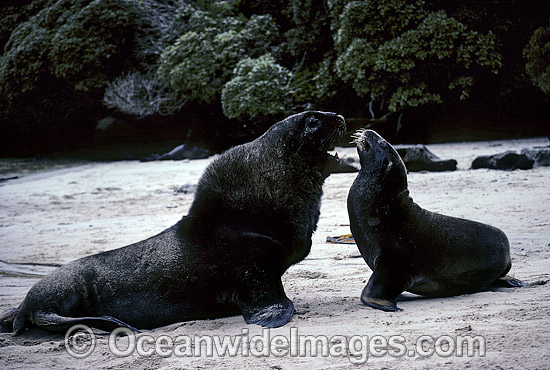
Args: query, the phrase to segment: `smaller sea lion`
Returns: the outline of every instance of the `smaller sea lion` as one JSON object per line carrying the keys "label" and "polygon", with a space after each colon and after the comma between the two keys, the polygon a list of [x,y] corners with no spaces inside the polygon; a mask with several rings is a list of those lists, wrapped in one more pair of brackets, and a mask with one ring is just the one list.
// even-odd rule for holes
{"label": "smaller sea lion", "polygon": [[366,130],[358,134],[356,142],[360,159],[361,169],[349,192],[347,202],[351,230],[361,254],[373,273],[361,295],[362,302],[368,306],[386,311],[398,311],[395,300],[404,291],[430,297],[452,296],[479,291],[489,286],[525,286],[523,282],[506,276],[511,267],[511,260],[508,240],[504,232],[492,226],[469,220],[442,215],[425,210],[418,206],[409,195],[405,165],[395,149],[374,131]]}

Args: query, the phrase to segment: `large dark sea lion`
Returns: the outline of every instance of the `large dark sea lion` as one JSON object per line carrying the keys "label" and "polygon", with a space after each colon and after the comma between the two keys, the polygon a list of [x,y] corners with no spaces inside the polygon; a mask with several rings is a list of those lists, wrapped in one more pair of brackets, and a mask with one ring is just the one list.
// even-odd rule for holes
{"label": "large dark sea lion", "polygon": [[110,331],[121,325],[130,328],[153,328],[181,321],[221,317],[241,313],[247,322],[269,327],[277,327],[285,324],[291,319],[294,309],[282,286],[281,276],[289,266],[303,259],[310,251],[312,234],[318,222],[323,182],[330,172],[339,165],[339,160],[327,153],[330,145],[347,130],[343,117],[334,113],[308,111],[288,117],[272,126],[264,135],[249,143],[234,147],[221,155],[207,167],[199,182],[190,211],[180,222],[152,238],[121,248],[82,258],[59,268],[33,286],[20,306],[3,314],[0,320],[4,327],[18,333],[32,325],[51,331],[62,331],[78,323]]}
{"label": "large dark sea lion", "polygon": [[505,276],[511,268],[508,238],[500,229],[474,221],[442,215],[425,210],[418,206],[409,195],[405,165],[395,149],[374,131],[366,130],[359,134],[356,142],[360,159],[361,169],[348,194],[348,208],[351,230],[361,254],[373,273],[361,295],[362,302],[371,307],[388,311],[399,310],[394,300],[404,291],[430,297],[452,296],[479,291],[491,285],[500,286],[524,286],[521,281]]}

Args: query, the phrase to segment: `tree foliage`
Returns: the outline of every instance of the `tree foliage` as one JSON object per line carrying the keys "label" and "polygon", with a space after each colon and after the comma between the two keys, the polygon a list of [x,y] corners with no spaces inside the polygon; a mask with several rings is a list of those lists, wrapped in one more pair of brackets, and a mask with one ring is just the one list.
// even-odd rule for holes
{"label": "tree foliage", "polygon": [[550,29],[547,25],[548,3],[535,1],[526,6],[521,1],[451,2],[440,0],[275,0],[271,1],[247,0],[25,0],[18,5],[0,8],[0,43],[3,47],[0,63],[0,120],[2,124],[52,127],[56,125],[89,125],[109,108],[134,117],[177,115],[182,111],[215,110],[234,121],[246,121],[249,128],[274,116],[310,108],[350,111],[379,121],[418,107],[465,101],[483,89],[487,95],[517,99],[516,91],[538,90],[528,85],[527,73],[534,84],[547,93],[550,89],[549,65]]}
{"label": "tree foliage", "polygon": [[290,71],[284,67],[276,63],[274,58],[269,53],[255,59],[247,58],[240,61],[233,72],[234,77],[224,86],[221,100],[224,113],[228,118],[235,118],[245,121],[250,120],[254,121],[262,117],[278,114],[287,111],[290,107],[290,99],[289,99],[291,75]]}
{"label": "tree foliage", "polygon": [[189,101],[211,104],[219,100],[223,86],[230,80],[234,68],[241,59],[249,57],[256,57],[269,51],[270,46],[278,35],[277,27],[270,15],[254,15],[248,20],[238,16],[221,16],[216,13],[200,10],[191,5],[185,4],[178,9],[181,34],[173,45],[168,46],[159,59],[158,75],[160,80],[165,82]]}
{"label": "tree foliage", "polygon": [[[385,101],[385,111],[396,112],[406,108],[433,103],[440,103],[455,91],[460,99],[466,99],[476,77],[485,70],[496,73],[501,65],[500,55],[496,50],[495,39],[492,33],[483,34],[472,30],[443,11],[428,11],[424,10],[422,1],[393,0],[384,2],[368,1],[351,1],[343,8],[339,21],[339,27],[336,33],[336,49],[339,53],[336,63],[336,69],[343,80],[350,83],[359,95],[368,97],[371,101]],[[374,119],[374,113],[371,108],[371,114]]]}
{"label": "tree foliage", "polygon": [[550,26],[537,28],[523,52],[527,61],[525,69],[530,77],[533,84],[541,89],[545,94],[550,94]]}
{"label": "tree foliage", "polygon": [[[16,107],[38,101],[49,101],[52,106],[68,106],[67,94],[81,94],[99,100],[107,83],[121,73],[125,68],[135,63],[133,36],[140,25],[135,6],[130,1],[100,0],[86,1],[52,0],[25,21],[17,25],[6,44],[0,60],[0,109],[9,114],[20,116],[22,112]],[[51,86],[57,86],[65,92],[60,96]],[[51,115],[45,120],[56,120]]]}

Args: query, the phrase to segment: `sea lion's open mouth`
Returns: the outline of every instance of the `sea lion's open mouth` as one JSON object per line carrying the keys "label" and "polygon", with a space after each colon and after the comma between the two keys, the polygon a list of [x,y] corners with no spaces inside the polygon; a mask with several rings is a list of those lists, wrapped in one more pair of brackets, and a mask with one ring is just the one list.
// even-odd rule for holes
{"label": "sea lion's open mouth", "polygon": [[329,148],[341,137],[345,134],[346,130],[345,122],[342,117],[341,122],[338,122],[338,125],[327,139],[325,145],[323,145],[326,152],[326,162],[324,170],[324,174],[328,176],[328,175],[338,168],[342,161],[341,160],[337,152],[335,152],[332,154],[328,152]]}
{"label": "sea lion's open mouth", "polygon": [[326,152],[327,159],[330,164],[338,166],[342,162],[336,151],[333,155],[327,151],[334,145],[337,140],[345,134],[346,130],[346,126],[343,117],[338,116],[339,119],[337,125],[329,136],[325,139],[323,144],[323,148]]}
{"label": "sea lion's open mouth", "polygon": [[330,153],[327,152],[327,157],[329,161],[338,163],[339,164],[341,163],[341,159],[340,159],[338,154],[336,151],[334,155]]}
{"label": "sea lion's open mouth", "polygon": [[333,154],[329,152],[336,141],[346,133],[347,129],[346,123],[344,117],[336,113],[330,112],[311,111],[305,112],[306,118],[298,140],[298,144],[294,151],[300,153],[305,156],[317,166],[321,164],[322,173],[327,176],[340,165],[340,159],[338,154]]}
{"label": "sea lion's open mouth", "polygon": [[338,153],[332,154],[327,152],[326,155],[325,163],[323,167],[323,174],[326,178],[328,176],[335,170],[339,167],[341,163],[341,159],[339,158]]}

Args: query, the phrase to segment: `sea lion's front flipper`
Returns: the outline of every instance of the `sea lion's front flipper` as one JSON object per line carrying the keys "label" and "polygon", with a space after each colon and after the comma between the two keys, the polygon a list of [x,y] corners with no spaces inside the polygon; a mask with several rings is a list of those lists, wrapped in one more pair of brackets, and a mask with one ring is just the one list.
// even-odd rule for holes
{"label": "sea lion's front flipper", "polygon": [[86,317],[76,317],[78,318],[60,316],[54,313],[50,313],[42,311],[37,311],[31,315],[31,321],[38,326],[38,327],[51,332],[63,332],[67,330],[72,326],[80,324],[106,331],[112,331],[119,327],[125,327],[135,332],[139,332],[139,330],[128,324],[120,320],[110,316]]}
{"label": "sea lion's front flipper", "polygon": [[247,267],[238,271],[239,275],[238,299],[237,303],[246,322],[250,324],[256,324],[266,327],[281,327],[290,321],[294,312],[294,306],[285,294],[280,275],[284,272],[281,268],[284,248],[283,244],[271,237],[255,233],[246,233],[237,241],[241,246],[246,243],[245,263],[241,264]]}
{"label": "sea lion's front flipper", "polygon": [[241,306],[241,310],[246,323],[251,324],[255,324],[271,328],[279,327],[284,325],[290,321],[294,312],[294,305],[286,296],[277,301],[269,303],[265,303],[254,306],[244,303]]}
{"label": "sea lion's front flipper", "polygon": [[[399,272],[399,265],[394,263],[390,264],[386,264],[381,261],[378,261],[377,265],[367,284],[363,290],[361,296],[361,301],[367,306],[385,311],[391,312],[403,310],[396,306],[395,299],[404,291],[405,285],[405,281]],[[386,266],[393,266],[393,271],[392,271]]]}

